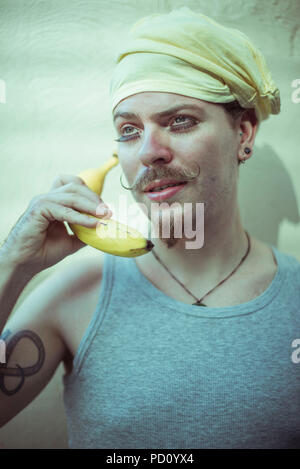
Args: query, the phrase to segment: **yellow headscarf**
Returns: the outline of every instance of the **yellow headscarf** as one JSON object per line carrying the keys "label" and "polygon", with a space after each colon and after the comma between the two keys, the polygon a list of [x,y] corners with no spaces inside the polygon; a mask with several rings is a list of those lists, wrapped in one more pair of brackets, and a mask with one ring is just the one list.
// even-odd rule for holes
{"label": "yellow headscarf", "polygon": [[170,92],[215,103],[226,103],[237,100],[243,108],[254,108],[259,121],[266,119],[271,114],[278,114],[280,110],[280,92],[273,81],[263,56],[259,49],[253,45],[248,37],[237,29],[225,27],[203,14],[194,12],[187,7],[183,7],[164,14],[153,14],[137,21],[128,32],[129,36],[117,53],[116,64],[110,86],[110,93],[112,110],[123,99],[140,92],[151,91]]}

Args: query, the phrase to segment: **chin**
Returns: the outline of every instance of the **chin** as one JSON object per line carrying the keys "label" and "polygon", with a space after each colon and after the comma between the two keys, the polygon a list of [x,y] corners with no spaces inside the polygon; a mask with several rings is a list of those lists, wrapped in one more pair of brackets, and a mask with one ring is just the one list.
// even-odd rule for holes
{"label": "chin", "polygon": [[152,228],[151,236],[159,239],[169,248],[173,247],[179,242],[183,239],[183,232],[184,230],[182,213],[178,222],[178,227],[176,231],[175,227],[176,228],[174,216],[173,217],[170,213],[170,217],[163,217],[160,210],[158,221],[157,219],[151,222],[151,230]]}

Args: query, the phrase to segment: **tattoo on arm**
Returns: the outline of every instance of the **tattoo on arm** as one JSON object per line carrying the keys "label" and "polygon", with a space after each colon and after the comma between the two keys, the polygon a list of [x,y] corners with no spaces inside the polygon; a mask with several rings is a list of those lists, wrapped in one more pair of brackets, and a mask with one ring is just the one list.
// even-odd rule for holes
{"label": "tattoo on arm", "polygon": [[[41,368],[44,362],[45,358],[45,351],[43,343],[37,334],[29,330],[22,330],[12,336],[8,343],[6,347],[6,362],[8,362],[9,358],[18,342],[24,338],[31,340],[36,347],[38,352],[38,358],[36,363],[32,366],[27,367],[23,368],[17,364],[13,367],[8,367],[7,363],[3,364],[0,364],[0,388],[7,396],[13,395],[19,391],[22,387],[25,381],[25,377],[27,377],[37,373]],[[15,388],[10,390],[6,388],[5,383],[5,376],[12,376],[20,378],[20,382]],[[1,337],[7,337],[11,333],[8,329]]]}

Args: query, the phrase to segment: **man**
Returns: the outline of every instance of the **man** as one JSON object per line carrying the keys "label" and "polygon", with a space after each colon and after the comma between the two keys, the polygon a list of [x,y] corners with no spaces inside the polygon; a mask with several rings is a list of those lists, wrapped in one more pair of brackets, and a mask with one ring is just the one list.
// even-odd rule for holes
{"label": "man", "polygon": [[[119,160],[136,199],[149,210],[153,201],[192,205],[193,224],[199,230],[204,229],[204,245],[197,249],[187,249],[185,237],[175,237],[176,220],[174,215],[170,236],[154,240],[155,247],[149,254],[135,259],[98,254],[96,258],[56,273],[35,290],[8,322],[9,314],[23,288],[34,275],[82,247],[82,243],[67,234],[62,221],[93,226],[81,212],[95,214],[101,201],[79,178],[66,175],[57,179],[48,193],[34,198],[0,250],[3,275],[1,279],[1,330],[7,343],[8,361],[0,370],[0,413],[2,426],[21,410],[44,388],[61,362],[65,364],[64,392],[70,448],[300,448],[299,366],[294,354],[300,323],[300,262],[249,235],[242,226],[237,199],[238,163],[251,157],[258,125],[271,114],[279,112],[279,94],[259,53],[241,33],[221,26],[204,16],[183,8],[164,15],[153,15],[138,22],[132,30],[130,41],[121,49],[111,85],[112,107],[119,143]],[[197,203],[204,203],[205,225],[197,226]],[[170,206],[160,208],[160,228]]]}

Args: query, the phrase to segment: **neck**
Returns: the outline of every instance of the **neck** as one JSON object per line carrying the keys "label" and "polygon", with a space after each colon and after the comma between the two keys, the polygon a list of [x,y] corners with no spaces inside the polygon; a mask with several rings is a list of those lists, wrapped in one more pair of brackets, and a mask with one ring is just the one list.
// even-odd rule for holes
{"label": "neck", "polygon": [[[185,246],[186,241],[191,241],[184,238],[177,238],[175,244],[169,248],[165,241],[158,238],[151,239],[155,245],[154,250],[162,261],[174,275],[193,291],[199,292],[199,286],[201,283],[201,289],[205,292],[217,284],[233,271],[239,263],[247,250],[248,242],[245,230],[242,226],[238,206],[236,209],[231,211],[231,216],[225,215],[217,217],[211,220],[205,218],[204,231],[204,243],[201,248],[193,249],[187,249]],[[145,261],[152,270],[158,271],[166,276],[170,275],[150,253]],[[234,275],[238,275],[239,270],[242,268],[242,264]]]}

